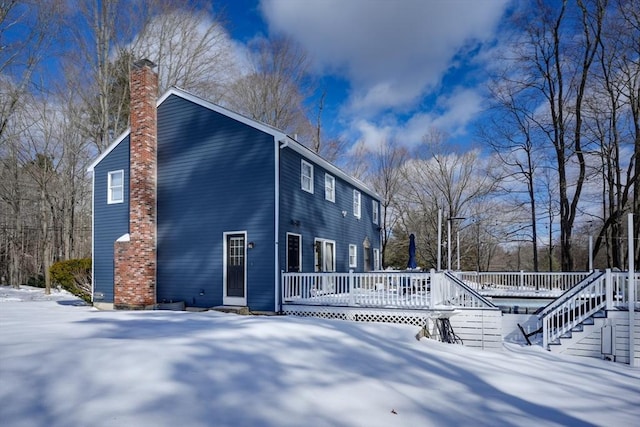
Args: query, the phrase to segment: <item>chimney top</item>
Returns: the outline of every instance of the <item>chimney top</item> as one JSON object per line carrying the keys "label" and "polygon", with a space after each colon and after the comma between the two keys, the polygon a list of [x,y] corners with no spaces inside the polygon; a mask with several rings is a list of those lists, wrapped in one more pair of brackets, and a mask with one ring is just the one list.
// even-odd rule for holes
{"label": "chimney top", "polygon": [[143,68],[146,66],[150,68],[155,68],[156,64],[150,60],[145,58],[138,60],[133,63],[134,68],[139,69]]}

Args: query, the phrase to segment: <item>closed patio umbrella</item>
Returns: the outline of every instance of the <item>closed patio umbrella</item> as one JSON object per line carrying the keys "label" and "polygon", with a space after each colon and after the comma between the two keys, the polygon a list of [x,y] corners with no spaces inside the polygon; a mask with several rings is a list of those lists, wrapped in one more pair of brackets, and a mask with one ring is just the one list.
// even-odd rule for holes
{"label": "closed patio umbrella", "polygon": [[409,235],[409,258],[407,266],[408,269],[413,269],[417,268],[416,255],[416,250],[415,237],[413,233]]}

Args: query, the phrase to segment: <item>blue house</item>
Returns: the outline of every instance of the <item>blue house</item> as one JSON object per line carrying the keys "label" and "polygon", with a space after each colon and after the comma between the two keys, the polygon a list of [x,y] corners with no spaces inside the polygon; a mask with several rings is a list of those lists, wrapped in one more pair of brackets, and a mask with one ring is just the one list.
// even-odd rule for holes
{"label": "blue house", "polygon": [[368,271],[380,268],[380,200],[374,192],[281,131],[174,88],[157,99],[157,78],[149,62],[140,61],[131,73],[131,128],[117,139],[89,168],[93,175],[93,302],[100,308],[145,308],[158,303],[182,301],[191,307],[245,306],[254,312],[280,312],[280,271],[310,272],[319,271]]}

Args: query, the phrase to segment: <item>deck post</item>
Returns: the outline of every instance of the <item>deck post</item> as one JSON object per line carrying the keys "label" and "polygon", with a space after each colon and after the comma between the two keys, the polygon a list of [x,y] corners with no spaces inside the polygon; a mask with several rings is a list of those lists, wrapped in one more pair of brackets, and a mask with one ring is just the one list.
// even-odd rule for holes
{"label": "deck post", "polygon": [[614,286],[612,278],[611,269],[607,268],[605,271],[605,275],[606,297],[606,310],[613,310],[613,301],[614,295],[613,288]]}
{"label": "deck post", "polygon": [[436,305],[437,299],[439,296],[441,288],[441,282],[442,272],[435,272],[432,268],[431,273],[431,286],[430,297],[429,308],[434,309]]}
{"label": "deck post", "polygon": [[524,288],[524,271],[522,270],[520,270],[519,281],[519,288],[522,289]]}
{"label": "deck post", "polygon": [[633,214],[629,212],[628,217],[628,268],[628,301],[629,323],[629,364],[633,367],[637,366],[635,355],[635,341],[634,337],[635,333],[635,302],[636,298],[635,293],[635,269],[634,262],[635,252],[633,235],[634,237],[634,229]]}
{"label": "deck post", "polygon": [[349,271],[348,278],[349,298],[349,306],[353,306],[355,305],[355,301],[354,284],[355,283],[354,276],[354,270],[350,269]]}

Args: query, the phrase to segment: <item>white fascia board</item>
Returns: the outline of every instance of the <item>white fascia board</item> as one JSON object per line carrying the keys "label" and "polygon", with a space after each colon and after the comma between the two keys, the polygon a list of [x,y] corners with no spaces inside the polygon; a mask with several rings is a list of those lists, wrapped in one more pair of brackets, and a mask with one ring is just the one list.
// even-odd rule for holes
{"label": "white fascia board", "polygon": [[159,99],[158,104],[159,105],[170,96],[174,95],[192,102],[203,107],[228,117],[273,136],[276,140],[280,140],[286,137],[286,134],[278,129],[264,123],[255,120],[221,106],[205,100],[182,89],[173,87]]}
{"label": "white fascia board", "polygon": [[93,163],[91,163],[87,169],[88,172],[93,172],[95,166],[107,156],[114,149],[128,136],[130,132],[130,128],[127,128],[112,144],[108,146],[106,150],[99,155]]}
{"label": "white fascia board", "polygon": [[[179,88],[173,87],[159,98],[156,104],[156,108],[160,106],[169,96],[174,95],[194,103],[210,110],[214,111],[271,135],[277,140],[281,140],[285,138],[286,134],[270,126],[229,110],[216,104],[214,104]],[[87,169],[87,171],[92,172],[96,166],[128,136],[131,128],[127,128],[104,152],[103,151]]]}
{"label": "white fascia board", "polygon": [[[156,107],[162,104],[169,96],[174,95],[231,118],[273,136],[275,140],[286,143],[281,148],[289,147],[303,156],[339,177],[348,182],[355,187],[376,198],[382,201],[381,197],[359,180],[349,175],[337,167],[281,131],[273,127],[240,114],[218,105],[205,100],[180,88],[172,87],[163,95],[157,101]],[[103,159],[129,135],[131,129],[128,129],[123,133],[86,169],[90,172],[94,170],[95,166]]]}
{"label": "white fascia board", "polygon": [[361,181],[349,175],[308,148],[304,146],[292,138],[287,135],[287,141],[282,141],[286,144],[282,144],[281,148],[290,148],[309,160],[322,167],[329,172],[341,178],[363,192],[378,199],[379,202],[382,198],[374,191]]}

